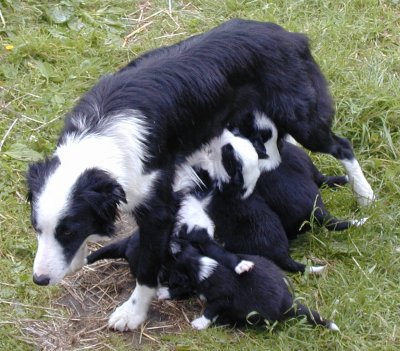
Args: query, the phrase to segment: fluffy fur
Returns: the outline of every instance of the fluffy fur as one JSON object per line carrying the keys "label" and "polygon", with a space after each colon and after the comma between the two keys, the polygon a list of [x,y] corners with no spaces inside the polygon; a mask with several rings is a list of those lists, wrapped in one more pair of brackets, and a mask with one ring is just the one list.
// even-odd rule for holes
{"label": "fluffy fur", "polygon": [[[32,221],[38,234],[38,246],[34,267],[34,280],[44,285],[58,283],[64,276],[84,263],[83,253],[90,235],[110,236],[119,210],[134,214],[141,231],[138,283],[133,295],[140,299],[131,311],[132,320],[128,320],[119,313],[111,318],[110,326],[119,330],[132,329],[144,321],[149,302],[144,296],[153,296],[157,283],[157,276],[166,251],[168,236],[172,229],[176,208],[172,187],[176,165],[214,137],[218,136],[228,124],[235,125],[250,112],[257,110],[269,116],[280,129],[291,134],[299,143],[313,151],[325,152],[356,165],[349,142],[331,133],[331,124],[334,111],[325,80],[311,55],[306,37],[300,34],[288,32],[274,24],[243,20],[231,20],[206,33],[191,38],[175,45],[150,52],[124,69],[101,80],[78,102],[67,118],[55,152],[49,160],[31,165],[27,177],[32,209]],[[360,198],[371,199],[373,195],[370,187],[362,186]]]}

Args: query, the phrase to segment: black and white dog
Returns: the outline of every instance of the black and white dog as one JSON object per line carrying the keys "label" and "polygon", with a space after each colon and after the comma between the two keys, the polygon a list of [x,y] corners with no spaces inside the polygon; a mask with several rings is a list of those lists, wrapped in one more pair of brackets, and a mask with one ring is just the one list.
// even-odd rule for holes
{"label": "black and white dog", "polygon": [[323,318],[316,312],[294,300],[288,286],[288,281],[276,265],[267,259],[259,256],[249,255],[237,255],[240,259],[255,262],[254,268],[249,272],[239,275],[213,259],[204,255],[200,250],[189,243],[181,244],[181,251],[176,254],[177,260],[172,267],[168,282],[170,287],[160,289],[158,295],[160,299],[179,297],[179,294],[187,290],[192,289],[207,299],[207,305],[202,316],[192,321],[192,327],[198,329],[205,329],[212,323],[216,321],[222,324],[241,324],[245,322],[250,314],[256,312],[264,319],[271,321],[281,321],[293,317],[305,316],[310,324],[321,325],[335,331],[339,330],[336,324]]}
{"label": "black and white dog", "polygon": [[150,302],[156,290],[158,272],[165,253],[176,210],[172,187],[176,165],[222,131],[227,124],[239,123],[239,118],[254,110],[261,111],[271,118],[282,133],[290,133],[300,144],[313,151],[328,153],[339,159],[345,166],[361,204],[373,200],[373,192],[364,177],[349,142],[332,133],[331,126],[334,110],[324,77],[311,55],[306,37],[300,34],[288,32],[274,24],[243,20],[231,20],[208,32],[167,48],[157,50],[133,66],[104,78],[79,101],[67,118],[56,149],[50,158],[30,166],[27,176],[32,212],[32,223],[38,238],[38,246],[33,269],[33,280],[40,285],[57,284],[67,274],[79,269],[84,264],[87,240],[111,236],[119,211],[130,213],[135,217],[141,231],[139,264],[136,287],[130,299],[117,309],[110,318],[109,325],[118,330],[134,329],[145,320]]}

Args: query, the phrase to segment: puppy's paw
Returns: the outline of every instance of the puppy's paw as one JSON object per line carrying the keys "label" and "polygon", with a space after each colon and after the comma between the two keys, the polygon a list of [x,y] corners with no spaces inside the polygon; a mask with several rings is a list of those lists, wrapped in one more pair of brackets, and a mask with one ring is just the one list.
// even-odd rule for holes
{"label": "puppy's paw", "polygon": [[366,217],[356,220],[352,220],[351,222],[353,226],[358,227],[362,226],[368,219],[368,217]]}
{"label": "puppy's paw", "polygon": [[116,309],[110,316],[108,324],[109,328],[111,328],[122,332],[123,331],[133,330],[137,328],[140,324],[144,322],[146,318],[146,314],[141,313],[137,307],[136,303],[134,304],[130,299]]}
{"label": "puppy's paw", "polygon": [[210,325],[212,321],[208,319],[204,316],[202,316],[196,319],[191,322],[191,325],[194,329],[201,330],[207,329]]}
{"label": "puppy's paw", "polygon": [[322,275],[325,271],[327,266],[311,266],[307,268],[307,273],[309,274],[318,275]]}
{"label": "puppy's paw", "polygon": [[158,300],[166,300],[171,299],[171,294],[170,296],[169,288],[167,287],[160,287],[157,291],[156,295],[157,295]]}
{"label": "puppy's paw", "polygon": [[235,271],[237,274],[241,274],[245,272],[248,272],[253,269],[254,265],[255,264],[251,261],[245,260],[241,260],[238,265],[235,267]]}

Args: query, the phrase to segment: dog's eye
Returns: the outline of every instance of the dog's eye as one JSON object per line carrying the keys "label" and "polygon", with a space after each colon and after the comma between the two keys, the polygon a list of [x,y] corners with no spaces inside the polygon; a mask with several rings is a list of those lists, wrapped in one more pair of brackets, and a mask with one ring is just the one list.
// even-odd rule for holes
{"label": "dog's eye", "polygon": [[72,235],[72,232],[71,231],[65,231],[62,233],[64,236],[68,236]]}

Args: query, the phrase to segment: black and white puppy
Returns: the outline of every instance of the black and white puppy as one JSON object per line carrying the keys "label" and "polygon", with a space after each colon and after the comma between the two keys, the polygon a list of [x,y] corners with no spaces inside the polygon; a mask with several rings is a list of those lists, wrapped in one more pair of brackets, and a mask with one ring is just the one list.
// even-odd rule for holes
{"label": "black and white puppy", "polygon": [[[206,230],[197,228],[189,232],[186,225],[181,227],[181,232],[178,238],[175,237],[171,242],[171,248],[174,254],[180,250],[179,240],[189,241],[197,247],[204,253],[238,274],[250,271],[254,267],[254,263],[250,261],[240,259],[238,256],[227,251],[214,241],[208,234]],[[89,254],[86,259],[86,264],[91,264],[104,259],[123,259],[127,260],[130,268],[131,273],[135,278],[138,274],[140,242],[140,232],[137,230],[127,237],[104,246]],[[159,279],[161,283],[170,275],[171,268],[175,261],[173,255],[168,255],[163,264],[160,272]],[[184,287],[180,287],[181,291]]]}
{"label": "black and white puppy", "polygon": [[[303,149],[283,139],[278,141],[278,131],[274,123],[264,115],[257,113],[254,116],[254,124],[252,134],[254,139],[254,135],[258,136],[265,148],[266,157],[260,158],[259,163],[261,174],[257,182],[256,191],[266,202],[271,210],[278,216],[289,239],[295,238],[299,232],[303,232],[309,229],[309,221],[313,219],[317,224],[325,226],[329,230],[338,231],[345,230],[352,226],[360,226],[365,222],[366,218],[358,220],[340,220],[332,216],[326,208],[319,188],[324,185],[335,187],[339,185],[345,185],[348,181],[348,176],[326,176],[319,171],[311,159]],[[250,119],[244,122],[249,123]]]}
{"label": "black and white puppy", "polygon": [[[241,160],[237,156],[231,144],[222,146],[222,163],[230,177],[230,181],[223,184],[221,190],[212,192],[206,211],[215,226],[215,236],[224,243],[226,249],[230,252],[263,256],[271,260],[281,268],[290,272],[306,272],[306,265],[295,261],[290,257],[288,239],[285,230],[279,217],[268,205],[264,199],[257,191],[257,186],[251,195],[245,199],[240,198],[243,181]],[[310,273],[321,273],[325,267],[308,267]],[[209,175],[203,174],[203,178]]]}
{"label": "black and white puppy", "polygon": [[215,260],[203,255],[200,251],[189,243],[181,244],[181,252],[176,254],[177,260],[171,271],[169,279],[169,287],[160,291],[159,296],[162,299],[170,298],[179,291],[175,289],[183,286],[190,287],[207,300],[207,305],[202,316],[192,321],[192,327],[198,329],[205,329],[212,323],[216,321],[223,324],[243,323],[251,313],[257,312],[263,319],[271,321],[281,321],[293,317],[305,316],[310,324],[321,325],[335,331],[339,330],[336,324],[323,318],[316,312],[294,300],[288,288],[288,281],[276,265],[263,257],[251,255],[238,255],[241,259],[255,262],[254,268],[250,271],[241,275],[236,274]]}
{"label": "black and white puppy", "polygon": [[[109,321],[110,327],[120,330],[135,329],[145,320],[150,302],[156,291],[158,273],[167,250],[168,237],[174,223],[176,208],[172,185],[177,164],[222,132],[228,123],[237,123],[243,111],[258,110],[271,117],[279,128],[290,134],[305,147],[313,151],[328,153],[341,160],[348,172],[361,203],[372,201],[373,193],[356,160],[349,142],[330,131],[334,110],[324,77],[312,56],[305,36],[287,31],[275,24],[236,19],[227,22],[210,31],[167,48],[157,50],[132,66],[104,78],[80,99],[67,118],[55,151],[49,159],[30,165],[27,177],[32,213],[32,223],[38,238],[38,246],[33,269],[34,282],[41,285],[57,284],[68,274],[82,267],[85,261],[86,241],[112,235],[115,221],[120,211],[133,214],[141,230],[139,261],[136,287],[129,300],[115,311]],[[237,98],[250,88],[254,94],[249,94],[249,100]]]}

